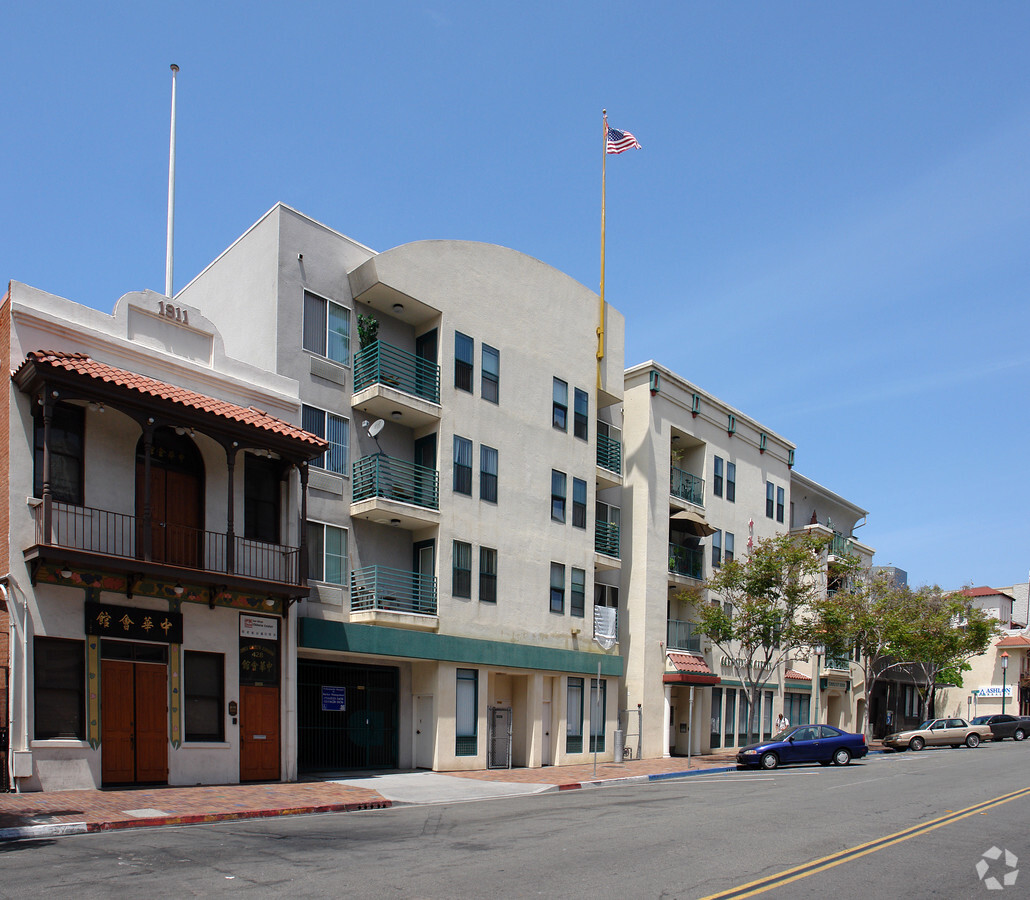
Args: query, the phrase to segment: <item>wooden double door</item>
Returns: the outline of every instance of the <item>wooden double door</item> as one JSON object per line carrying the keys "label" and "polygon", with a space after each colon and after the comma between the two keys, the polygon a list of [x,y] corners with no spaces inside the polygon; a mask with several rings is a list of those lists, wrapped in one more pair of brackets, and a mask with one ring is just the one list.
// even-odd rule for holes
{"label": "wooden double door", "polygon": [[101,740],[102,780],[104,784],[131,784],[166,783],[168,776],[168,693],[167,665],[105,659],[101,662]]}
{"label": "wooden double door", "polygon": [[137,449],[136,484],[137,546],[139,556],[143,556],[144,538],[144,509],[149,498],[151,561],[195,568],[204,565],[204,469],[202,459],[196,446],[188,437],[176,435],[172,429],[160,428],[155,431],[153,453],[150,462],[149,485],[146,476],[146,466],[142,456],[142,440]]}

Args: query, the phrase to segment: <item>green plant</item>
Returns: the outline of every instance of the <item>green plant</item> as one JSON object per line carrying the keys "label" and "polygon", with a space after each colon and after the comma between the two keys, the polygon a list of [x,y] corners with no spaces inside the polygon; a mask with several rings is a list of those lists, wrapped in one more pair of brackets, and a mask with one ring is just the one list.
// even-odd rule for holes
{"label": "green plant", "polygon": [[379,321],[373,316],[359,313],[357,317],[359,342],[362,349],[378,341]]}

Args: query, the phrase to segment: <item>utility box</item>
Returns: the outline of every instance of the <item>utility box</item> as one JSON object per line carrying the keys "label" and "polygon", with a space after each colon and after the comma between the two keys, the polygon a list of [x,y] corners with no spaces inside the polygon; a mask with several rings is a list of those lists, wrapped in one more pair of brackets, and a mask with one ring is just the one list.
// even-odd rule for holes
{"label": "utility box", "polygon": [[621,728],[614,731],[614,762],[621,763],[624,761],[625,747],[625,733]]}

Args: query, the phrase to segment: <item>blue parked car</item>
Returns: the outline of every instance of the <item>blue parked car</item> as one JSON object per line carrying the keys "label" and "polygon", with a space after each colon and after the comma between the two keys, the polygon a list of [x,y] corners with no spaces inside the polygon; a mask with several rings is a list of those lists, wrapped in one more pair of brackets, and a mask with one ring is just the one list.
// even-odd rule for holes
{"label": "blue parked car", "polygon": [[859,759],[867,755],[868,749],[864,735],[845,732],[835,727],[826,725],[801,725],[785,729],[768,740],[748,745],[739,750],[736,759],[739,766],[773,769],[782,764],[817,762],[825,766],[832,764],[846,766],[853,758]]}

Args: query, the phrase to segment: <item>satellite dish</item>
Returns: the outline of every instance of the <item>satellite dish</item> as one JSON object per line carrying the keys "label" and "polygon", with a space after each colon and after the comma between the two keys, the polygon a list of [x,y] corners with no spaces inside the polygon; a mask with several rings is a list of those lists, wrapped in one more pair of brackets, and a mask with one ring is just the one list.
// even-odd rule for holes
{"label": "satellite dish", "polygon": [[385,424],[384,419],[378,419],[371,424],[368,428],[368,433],[370,437],[375,438],[382,430]]}

